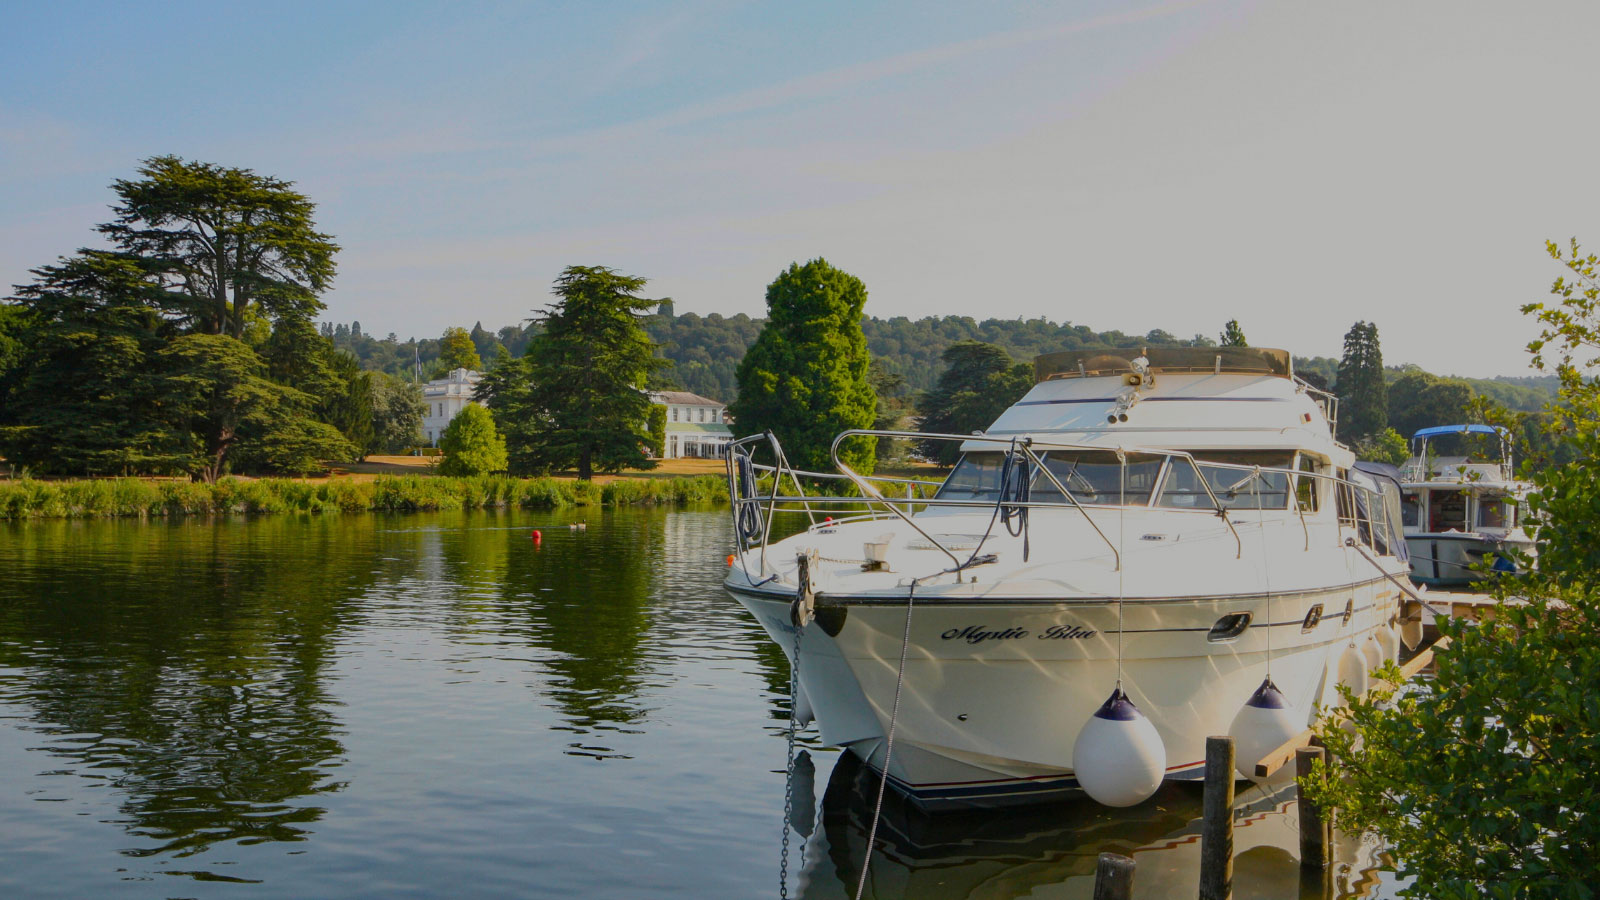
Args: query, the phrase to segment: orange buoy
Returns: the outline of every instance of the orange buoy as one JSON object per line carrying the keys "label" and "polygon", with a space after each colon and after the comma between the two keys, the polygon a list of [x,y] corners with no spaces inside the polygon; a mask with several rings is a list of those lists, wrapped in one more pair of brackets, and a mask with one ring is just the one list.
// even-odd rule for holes
{"label": "orange buoy", "polygon": [[726,558],[727,565],[730,567],[734,564],[735,558],[734,554],[729,554]]}
{"label": "orange buoy", "polygon": [[537,544],[542,543],[542,533],[538,530],[534,530],[531,534],[531,539]]}

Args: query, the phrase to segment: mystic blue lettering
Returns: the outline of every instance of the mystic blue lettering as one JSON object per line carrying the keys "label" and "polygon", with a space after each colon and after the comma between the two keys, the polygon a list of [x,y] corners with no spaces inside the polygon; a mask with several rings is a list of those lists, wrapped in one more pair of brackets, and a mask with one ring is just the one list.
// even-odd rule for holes
{"label": "mystic blue lettering", "polygon": [[1052,625],[1037,637],[1041,639],[1060,640],[1073,639],[1086,639],[1095,636],[1097,631],[1077,625]]}
{"label": "mystic blue lettering", "polygon": [[962,640],[973,645],[992,640],[1008,640],[1024,638],[1031,633],[1027,629],[1019,627],[1013,627],[998,631],[987,630],[981,625],[972,625],[959,629],[953,628],[946,631],[940,636],[944,640]]}

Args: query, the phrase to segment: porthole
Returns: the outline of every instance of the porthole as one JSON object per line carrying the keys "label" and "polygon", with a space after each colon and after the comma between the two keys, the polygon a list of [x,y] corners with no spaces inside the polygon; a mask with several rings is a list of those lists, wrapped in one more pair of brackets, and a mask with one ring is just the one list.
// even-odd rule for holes
{"label": "porthole", "polygon": [[1209,631],[1206,638],[1210,642],[1224,642],[1233,640],[1239,637],[1250,624],[1253,616],[1249,613],[1234,613],[1219,618]]}
{"label": "porthole", "polygon": [[1308,633],[1314,630],[1320,623],[1323,613],[1323,605],[1319,603],[1312,606],[1308,611],[1302,623],[1302,633]]}

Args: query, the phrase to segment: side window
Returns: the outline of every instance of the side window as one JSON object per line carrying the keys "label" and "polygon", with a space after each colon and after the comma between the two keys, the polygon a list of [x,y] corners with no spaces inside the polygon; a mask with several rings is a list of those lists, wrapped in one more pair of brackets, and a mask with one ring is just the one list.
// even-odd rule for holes
{"label": "side window", "polygon": [[1416,493],[1408,492],[1402,494],[1401,503],[1401,512],[1403,525],[1407,527],[1415,527],[1419,524],[1421,512],[1420,496]]}
{"label": "side window", "polygon": [[[1296,495],[1300,510],[1304,512],[1314,512],[1318,510],[1319,480],[1313,477],[1303,477],[1296,477]],[[1299,458],[1297,469],[1303,472],[1312,473],[1316,472],[1316,464],[1311,458],[1302,454]]]}
{"label": "side window", "polygon": [[[1159,500],[1159,506],[1174,508],[1213,508],[1213,494],[1217,502],[1230,509],[1285,509],[1288,505],[1290,474],[1284,471],[1293,465],[1292,455],[1285,451],[1250,451],[1204,450],[1192,452],[1197,461],[1194,465],[1182,457],[1173,457]],[[1280,470],[1255,472],[1257,465],[1264,470]]]}
{"label": "side window", "polygon": [[1505,511],[1507,507],[1504,496],[1484,495],[1478,499],[1478,526],[1482,527],[1499,529],[1506,527],[1506,518]]}

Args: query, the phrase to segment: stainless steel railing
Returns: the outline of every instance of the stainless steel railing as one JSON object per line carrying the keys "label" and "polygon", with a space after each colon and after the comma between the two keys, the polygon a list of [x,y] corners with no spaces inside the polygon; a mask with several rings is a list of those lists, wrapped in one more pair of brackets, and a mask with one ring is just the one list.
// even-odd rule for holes
{"label": "stainless steel railing", "polygon": [[[1091,513],[1045,463],[1051,451],[1113,452],[1119,457],[1125,486],[1128,456],[1161,456],[1169,468],[1172,460],[1185,460],[1193,466],[1210,506],[1197,509],[1220,517],[1236,541],[1236,558],[1242,558],[1242,540],[1229,511],[1267,508],[1230,506],[1220,499],[1203,470],[1235,470],[1243,475],[1229,499],[1248,483],[1258,488],[1264,475],[1284,476],[1285,508],[1292,508],[1302,526],[1308,550],[1311,538],[1306,513],[1319,511],[1315,500],[1309,509],[1298,495],[1302,478],[1313,484],[1330,481],[1341,545],[1345,529],[1353,529],[1362,542],[1395,556],[1396,543],[1404,541],[1397,524],[1388,522],[1382,493],[1331,473],[1200,460],[1187,451],[1144,447],[1117,449],[1102,446],[1011,436],[964,435],[861,429],[839,433],[829,450],[837,473],[815,472],[792,468],[776,437],[769,432],[736,440],[729,445],[727,468],[739,559],[760,546],[759,576],[766,579],[770,571],[766,555],[774,519],[780,513],[805,513],[810,527],[863,519],[894,518],[904,523],[948,558],[957,577],[979,558],[979,552],[1003,510],[1059,509],[1076,511],[1108,547],[1116,569],[1122,566],[1121,551]],[[1062,499],[1036,500],[1007,495],[1003,487],[994,501],[917,496],[918,488],[941,488],[943,482],[897,477],[860,475],[839,457],[840,446],[849,439],[862,437],[947,441],[993,446],[1043,474]],[[972,554],[965,560],[917,521],[914,514],[920,509],[993,509],[996,513]],[[849,483],[859,496],[841,496],[807,491],[803,480]],[[817,522],[817,510],[864,506],[865,513],[845,519]],[[1127,504],[1125,487],[1116,504],[1093,504],[1096,510],[1117,510],[1121,516],[1127,509],[1154,504],[1158,490],[1154,487],[1144,505]],[[758,464],[753,455],[763,446],[772,453],[772,465]],[[879,485],[903,485],[905,497],[887,496]],[[764,493],[759,485],[764,476],[772,479]],[[782,494],[785,478],[795,493]]]}

